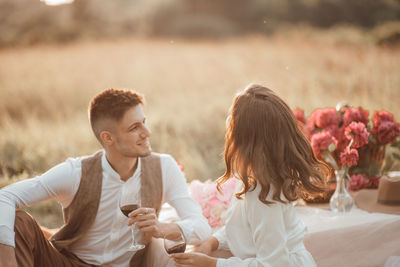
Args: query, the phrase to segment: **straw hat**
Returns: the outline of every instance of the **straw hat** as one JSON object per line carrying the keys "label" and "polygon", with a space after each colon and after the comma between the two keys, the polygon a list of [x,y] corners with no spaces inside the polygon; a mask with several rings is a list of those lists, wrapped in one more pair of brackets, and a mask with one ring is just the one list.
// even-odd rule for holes
{"label": "straw hat", "polygon": [[396,172],[390,172],[386,175],[381,177],[378,190],[371,189],[367,189],[361,190],[355,194],[354,198],[357,206],[361,209],[366,210],[370,212],[374,212],[394,214],[400,214],[400,171]]}

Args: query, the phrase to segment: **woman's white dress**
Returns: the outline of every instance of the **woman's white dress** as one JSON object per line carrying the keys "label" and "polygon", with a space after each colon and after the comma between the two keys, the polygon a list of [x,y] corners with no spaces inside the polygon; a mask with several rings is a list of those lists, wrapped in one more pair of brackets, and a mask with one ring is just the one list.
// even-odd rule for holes
{"label": "woman's white dress", "polygon": [[[254,191],[246,193],[241,201],[233,197],[232,205],[229,211],[225,227],[217,231],[214,235],[219,241],[219,249],[229,249],[235,257],[225,259],[218,259],[217,263],[217,267],[225,267],[246,266],[250,267],[261,266],[283,267],[288,266],[294,266],[298,267],[303,266],[312,267],[316,265],[311,255],[306,249],[303,243],[303,239],[307,230],[305,224],[297,215],[293,204],[284,204],[279,202],[269,205],[262,203],[258,198],[261,187],[257,186]],[[271,189],[266,199],[272,201],[272,191]]]}

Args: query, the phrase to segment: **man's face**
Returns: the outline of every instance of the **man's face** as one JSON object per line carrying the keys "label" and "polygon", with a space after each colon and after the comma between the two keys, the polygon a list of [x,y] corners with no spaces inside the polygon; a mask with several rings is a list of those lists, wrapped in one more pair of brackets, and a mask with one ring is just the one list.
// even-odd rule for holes
{"label": "man's face", "polygon": [[129,157],[141,157],[148,156],[151,152],[151,148],[149,138],[151,134],[150,130],[146,127],[146,117],[140,104],[127,110],[122,118],[116,125],[114,133],[115,138],[115,146],[117,150],[122,156]]}

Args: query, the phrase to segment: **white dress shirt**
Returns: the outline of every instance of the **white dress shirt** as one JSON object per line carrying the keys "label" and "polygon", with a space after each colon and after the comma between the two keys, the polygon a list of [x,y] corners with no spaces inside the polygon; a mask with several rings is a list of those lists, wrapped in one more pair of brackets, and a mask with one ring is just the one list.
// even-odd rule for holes
{"label": "white dress shirt", "polygon": [[[119,208],[119,199],[123,188],[136,189],[135,193],[139,194],[140,188],[140,179],[141,161],[139,160],[135,173],[125,182],[121,180],[119,175],[108,162],[104,153],[102,157],[103,179],[101,197],[98,211],[94,223],[85,236],[72,245],[70,251],[89,264],[108,266],[128,266],[130,259],[135,252],[126,251],[132,241],[131,229],[127,226],[129,219],[122,214]],[[81,158],[69,158],[64,162],[54,167],[42,175],[10,185],[0,190],[0,243],[15,247],[14,236],[15,209],[20,207],[29,206],[40,201],[55,199],[65,208],[71,203],[79,187],[81,176]],[[167,202],[175,208],[181,220],[176,222],[182,230],[188,242],[193,244],[201,242],[211,234],[211,230],[197,202],[190,197],[186,180],[175,161],[170,155],[161,154],[161,166],[163,186],[163,203]]]}
{"label": "white dress shirt", "polygon": [[261,202],[258,198],[260,187],[258,185],[254,191],[246,193],[242,200],[237,200],[234,196],[228,215],[226,225],[214,234],[219,242],[219,249],[229,249],[235,257],[225,259],[218,259],[217,263],[217,267],[243,267],[274,266],[278,267],[301,266],[312,267],[316,265],[311,255],[305,248],[303,244],[303,239],[306,233],[306,228],[304,224],[298,217],[293,204],[285,204],[278,202],[272,200],[272,189],[266,198],[276,204],[267,205]]}

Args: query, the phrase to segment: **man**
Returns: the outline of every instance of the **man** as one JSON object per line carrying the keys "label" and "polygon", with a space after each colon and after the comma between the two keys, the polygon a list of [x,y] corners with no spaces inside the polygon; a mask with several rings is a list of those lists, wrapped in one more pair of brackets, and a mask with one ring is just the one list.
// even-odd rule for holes
{"label": "man", "polygon": [[[206,219],[202,216],[200,206],[189,196],[185,178],[173,158],[168,155],[151,153],[149,138],[151,134],[146,124],[146,118],[142,108],[143,102],[142,96],[134,91],[110,89],[104,91],[93,98],[89,107],[89,119],[94,133],[104,149],[91,156],[78,158],[70,158],[40,176],[16,183],[0,190],[0,266],[94,266],[145,266],[144,260],[152,238],[162,238],[165,234],[182,231],[188,243],[199,243],[210,235],[211,231]],[[39,227],[32,217],[23,211],[16,211],[18,208],[48,199],[55,199],[63,206],[65,225],[47,241]],[[140,194],[142,207],[130,213],[128,218],[123,215],[119,208],[119,201],[122,190],[131,190],[133,195]],[[176,210],[182,220],[175,223],[160,223],[157,217],[163,202],[169,202]],[[132,240],[132,236],[129,225],[136,222],[141,232],[143,241],[147,246],[143,249],[135,252],[127,250]]]}

